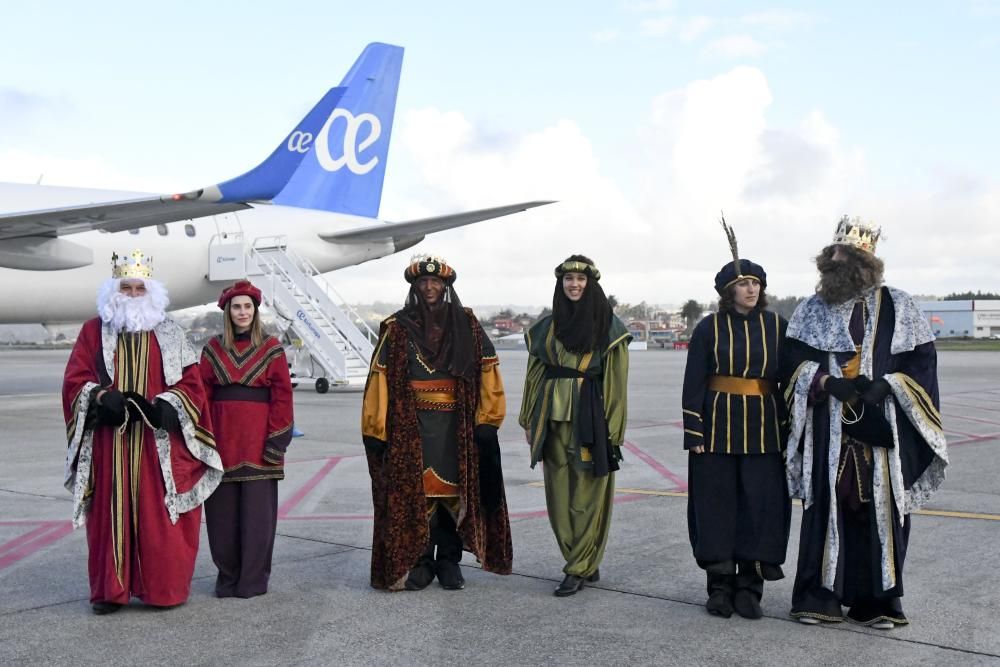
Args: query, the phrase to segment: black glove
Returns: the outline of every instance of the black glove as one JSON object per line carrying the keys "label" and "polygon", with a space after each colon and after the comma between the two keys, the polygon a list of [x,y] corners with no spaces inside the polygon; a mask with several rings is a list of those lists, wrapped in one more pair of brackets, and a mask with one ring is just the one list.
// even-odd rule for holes
{"label": "black glove", "polygon": [[98,422],[104,424],[117,426],[121,425],[124,420],[125,414],[125,399],[122,393],[116,389],[112,388],[105,391],[98,399]]}
{"label": "black glove", "polygon": [[868,389],[871,385],[872,382],[871,379],[864,375],[860,375],[853,379],[853,384],[858,394],[863,395]]}
{"label": "black glove", "polygon": [[363,436],[363,442],[365,447],[369,454],[378,458],[382,458],[386,451],[388,444],[386,441],[370,436]]}
{"label": "black glove", "polygon": [[[864,413],[856,423],[851,424],[843,423],[843,429],[848,435],[869,445],[890,449],[894,447],[894,443],[892,431],[888,422],[878,409],[870,406],[864,406]],[[860,407],[856,409],[860,412]]]}
{"label": "black glove", "polygon": [[828,376],[825,381],[824,390],[831,395],[843,402],[849,402],[858,398],[858,394],[852,381],[847,379]]}
{"label": "black glove", "polygon": [[[159,429],[162,425],[159,410],[143,396],[135,392],[125,392],[124,397],[129,401],[130,421],[142,421],[145,416],[145,421],[155,429]],[[136,410],[141,411],[141,415],[135,414]]]}
{"label": "black glove", "polygon": [[501,507],[503,496],[503,487],[502,464],[497,427],[486,424],[479,424],[474,431],[474,439],[479,449],[479,475],[480,497],[481,503],[484,509],[491,512]]}
{"label": "black glove", "polygon": [[172,404],[162,399],[158,399],[153,404],[154,410],[157,414],[157,418],[160,424],[159,428],[172,432],[179,432],[181,428],[180,422],[176,410]]}
{"label": "black glove", "polygon": [[891,386],[884,378],[878,378],[870,383],[869,387],[862,393],[862,398],[864,402],[872,406],[880,406],[885,399],[891,392]]}

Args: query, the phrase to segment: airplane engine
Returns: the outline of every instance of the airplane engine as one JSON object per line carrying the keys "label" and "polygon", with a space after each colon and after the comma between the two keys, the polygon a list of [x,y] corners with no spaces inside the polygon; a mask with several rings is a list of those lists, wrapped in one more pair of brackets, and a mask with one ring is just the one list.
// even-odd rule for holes
{"label": "airplane engine", "polygon": [[0,240],[0,267],[14,269],[38,271],[50,271],[72,269],[87,266],[93,263],[93,250],[58,237],[47,237],[31,236]]}

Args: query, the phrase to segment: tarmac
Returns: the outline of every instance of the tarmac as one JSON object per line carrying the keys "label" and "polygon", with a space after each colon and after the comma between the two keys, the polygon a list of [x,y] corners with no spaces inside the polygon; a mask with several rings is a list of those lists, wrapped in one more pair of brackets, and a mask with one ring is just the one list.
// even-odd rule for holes
{"label": "tarmac", "polygon": [[214,598],[214,570],[203,531],[190,601],[174,610],[154,611],[136,601],[115,615],[97,617],[90,612],[85,533],[70,527],[71,496],[63,487],[65,438],[59,391],[68,350],[0,350],[0,655],[0,664],[300,664],[665,665],[1000,664],[1000,579],[997,575],[1000,525],[1000,353],[940,352],[939,366],[942,406],[951,459],[946,484],[913,522],[905,573],[908,626],[885,632],[846,624],[803,626],[788,616],[801,512],[795,508],[784,580],[766,585],[762,620],[720,619],[706,614],[704,576],[692,559],[686,524],[687,455],[682,448],[679,396],[686,354],[678,351],[636,351],[631,356],[628,427],[612,527],[600,581],[570,598],[553,597],[563,565],[546,517],[541,469],[529,469],[527,447],[517,423],[526,359],[524,351],[501,351],[501,366],[507,388],[508,417],[500,433],[514,548],[514,573],[506,577],[482,572],[468,553],[462,563],[467,582],[465,591],[445,591],[435,583],[422,592],[387,593],[369,588],[372,513],[368,473],[359,436],[360,392],[318,394],[303,384],[295,393],[296,424],[307,435],[292,442],[280,491],[278,532],[269,594],[249,600]]}

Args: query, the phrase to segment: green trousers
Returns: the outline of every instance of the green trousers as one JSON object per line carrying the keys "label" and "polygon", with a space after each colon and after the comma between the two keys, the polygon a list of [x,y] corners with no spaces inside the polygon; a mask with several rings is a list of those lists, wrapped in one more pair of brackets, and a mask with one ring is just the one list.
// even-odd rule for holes
{"label": "green trousers", "polygon": [[572,448],[572,423],[549,421],[543,452],[543,469],[548,516],[560,550],[566,562],[563,573],[583,577],[589,576],[597,570],[603,558],[610,527],[614,490],[614,472],[604,477],[594,477],[591,472],[577,467],[576,454]]}

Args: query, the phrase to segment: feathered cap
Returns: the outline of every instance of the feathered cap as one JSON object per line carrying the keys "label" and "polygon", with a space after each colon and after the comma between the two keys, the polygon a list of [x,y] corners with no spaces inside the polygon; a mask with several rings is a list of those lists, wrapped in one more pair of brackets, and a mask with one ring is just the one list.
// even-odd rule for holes
{"label": "feathered cap", "polygon": [[226,288],[222,293],[218,301],[218,307],[224,311],[227,303],[233,298],[237,296],[246,296],[250,297],[256,307],[260,308],[262,294],[260,290],[247,280],[241,280]]}
{"label": "feathered cap", "polygon": [[435,277],[444,281],[446,285],[452,285],[457,278],[457,274],[444,258],[430,255],[415,255],[411,258],[410,263],[404,271],[404,279],[411,284],[419,278],[425,276]]}
{"label": "feathered cap", "polygon": [[748,278],[756,279],[760,284],[762,289],[766,287],[766,274],[763,267],[749,260],[739,258],[738,244],[733,229],[726,222],[723,214],[719,221],[727,236],[733,260],[722,267],[715,277],[715,289],[719,294],[723,294],[727,287],[735,283]]}

